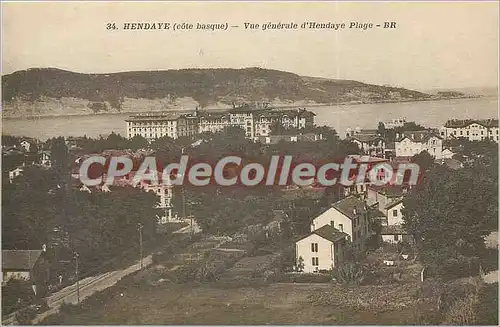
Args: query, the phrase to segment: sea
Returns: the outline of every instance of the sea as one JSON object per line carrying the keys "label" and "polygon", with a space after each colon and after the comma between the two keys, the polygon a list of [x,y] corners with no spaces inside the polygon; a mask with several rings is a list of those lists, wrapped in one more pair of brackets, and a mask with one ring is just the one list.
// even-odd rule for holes
{"label": "sea", "polygon": [[[437,128],[442,126],[448,119],[464,119],[468,118],[479,119],[498,118],[498,97],[482,97],[474,98],[432,101],[393,103],[365,104],[304,107],[316,113],[315,122],[319,126],[326,125],[334,128],[340,136],[344,136],[348,128],[355,128],[376,129],[379,122],[399,118],[404,118],[408,121],[413,121],[424,126]],[[61,136],[82,136],[95,137],[108,135],[113,132],[126,136],[125,120],[131,113],[126,114],[106,114],[28,118],[16,118],[2,119],[2,129],[4,135],[23,136],[45,140],[49,138]]]}

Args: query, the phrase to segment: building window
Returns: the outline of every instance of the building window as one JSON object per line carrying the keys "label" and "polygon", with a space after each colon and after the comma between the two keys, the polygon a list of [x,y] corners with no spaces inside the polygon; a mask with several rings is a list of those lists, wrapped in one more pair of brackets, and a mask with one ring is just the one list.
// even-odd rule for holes
{"label": "building window", "polygon": [[399,235],[394,235],[394,241],[399,241]]}
{"label": "building window", "polygon": [[395,218],[398,214],[398,212],[396,208],[394,211],[393,209],[393,215]]}
{"label": "building window", "polygon": [[343,224],[339,224],[339,229],[342,233],[343,231]]}
{"label": "building window", "polygon": [[312,257],[312,265],[315,266],[319,266],[319,258],[317,257]]}
{"label": "building window", "polygon": [[311,251],[314,252],[318,252],[318,243],[311,243]]}

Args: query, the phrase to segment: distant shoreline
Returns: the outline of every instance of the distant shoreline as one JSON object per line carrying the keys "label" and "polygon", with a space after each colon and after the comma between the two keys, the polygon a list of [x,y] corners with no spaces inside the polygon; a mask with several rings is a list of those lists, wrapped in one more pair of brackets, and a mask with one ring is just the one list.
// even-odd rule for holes
{"label": "distant shoreline", "polygon": [[[497,98],[492,96],[472,95],[466,95],[466,96],[439,98],[421,99],[417,100],[413,99],[384,100],[365,102],[355,101],[351,102],[331,103],[292,104],[288,105],[285,104],[273,106],[273,108],[280,109],[288,109],[306,107],[312,107],[316,108],[320,107],[343,106],[352,106],[363,105],[380,104],[413,103],[437,101],[462,100],[467,99],[490,98]],[[49,114],[26,116],[9,116],[5,117],[2,113],[2,120],[31,120],[56,118],[75,117],[109,116],[120,115],[131,115],[149,112],[164,112],[166,111],[174,113],[192,112],[193,109],[173,109],[145,111],[122,111],[90,113]],[[201,109],[210,112],[218,112],[230,110],[230,108],[214,108],[210,109]]]}

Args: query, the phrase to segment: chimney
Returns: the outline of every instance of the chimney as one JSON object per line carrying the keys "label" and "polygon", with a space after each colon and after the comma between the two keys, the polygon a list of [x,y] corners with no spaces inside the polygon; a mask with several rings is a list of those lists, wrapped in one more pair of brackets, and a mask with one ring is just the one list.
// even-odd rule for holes
{"label": "chimney", "polygon": [[400,137],[400,133],[398,131],[396,134],[396,138],[399,138]]}
{"label": "chimney", "polygon": [[414,134],[412,132],[411,137],[414,138]]}
{"label": "chimney", "polygon": [[357,215],[357,208],[353,208],[353,214],[356,215]]}

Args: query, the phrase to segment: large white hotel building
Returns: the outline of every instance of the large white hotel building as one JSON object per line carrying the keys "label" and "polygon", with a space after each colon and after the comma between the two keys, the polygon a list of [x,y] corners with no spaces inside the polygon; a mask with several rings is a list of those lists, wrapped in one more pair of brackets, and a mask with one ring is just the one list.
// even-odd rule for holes
{"label": "large white hotel building", "polygon": [[465,138],[471,141],[481,141],[487,139],[497,142],[499,142],[499,128],[498,119],[491,119],[475,120],[471,119],[461,120],[453,119],[455,120],[448,120],[444,126],[440,129],[440,133],[443,138],[450,139]]}
{"label": "large white hotel building", "polygon": [[183,114],[163,113],[156,113],[138,114],[131,116],[126,120],[127,128],[127,137],[130,138],[139,135],[151,141],[161,137],[166,136],[176,139],[183,136],[193,136],[199,133],[206,132],[217,132],[229,126],[237,126],[245,130],[246,137],[250,139],[255,139],[262,136],[269,136],[272,124],[278,122],[285,128],[293,128],[301,129],[313,127],[315,114],[305,109],[300,109],[278,110],[270,108],[265,105],[259,104],[255,106],[245,105],[222,112],[216,112],[198,111],[198,108],[192,113]]}

